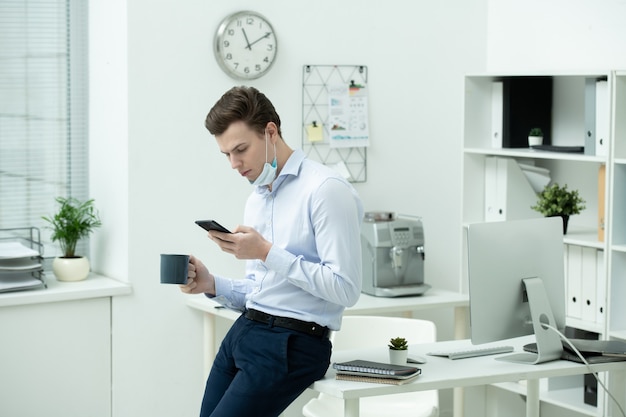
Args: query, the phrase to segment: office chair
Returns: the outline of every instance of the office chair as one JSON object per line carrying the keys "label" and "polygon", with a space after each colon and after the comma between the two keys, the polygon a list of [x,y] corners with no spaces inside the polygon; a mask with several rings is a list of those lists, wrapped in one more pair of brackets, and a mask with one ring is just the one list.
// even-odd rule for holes
{"label": "office chair", "polygon": [[[436,341],[436,328],[434,323],[430,321],[410,318],[373,316],[344,316],[341,330],[330,335],[334,350],[342,350],[375,347],[386,347],[391,338],[400,336],[406,338],[410,344],[429,343]],[[406,393],[360,398],[360,416],[365,417],[396,416],[403,417],[437,417],[439,413],[439,398],[437,390]],[[305,404],[302,411],[305,417],[343,417],[343,400],[326,394],[321,393]]]}

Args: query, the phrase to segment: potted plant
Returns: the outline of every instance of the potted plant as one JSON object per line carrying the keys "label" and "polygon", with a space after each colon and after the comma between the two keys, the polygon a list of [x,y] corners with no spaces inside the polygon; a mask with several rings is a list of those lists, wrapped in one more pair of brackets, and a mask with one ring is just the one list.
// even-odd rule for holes
{"label": "potted plant", "polygon": [[390,338],[388,348],[389,346],[390,363],[398,365],[406,365],[407,361],[408,353],[408,343],[406,339],[401,337]]}
{"label": "potted plant", "polygon": [[543,134],[542,129],[538,127],[533,127],[530,131],[528,135],[528,140],[529,146],[533,146],[540,145],[543,143]]}
{"label": "potted plant", "polygon": [[52,231],[51,240],[59,242],[63,254],[53,260],[53,271],[58,280],[65,281],[79,281],[84,279],[89,275],[90,265],[87,258],[76,254],[76,246],[79,240],[88,236],[93,230],[101,225],[98,213],[94,207],[94,200],[80,201],[74,198],[57,197],[56,201],[61,205],[57,213],[52,217],[42,216],[43,220],[49,223]]}
{"label": "potted plant", "polygon": [[557,183],[553,183],[545,186],[543,190],[538,195],[538,202],[530,208],[539,212],[547,217],[557,216],[561,216],[563,220],[563,233],[566,234],[569,217],[579,213],[586,208],[585,204],[585,200],[580,197],[578,190],[568,190],[567,185],[561,186]]}

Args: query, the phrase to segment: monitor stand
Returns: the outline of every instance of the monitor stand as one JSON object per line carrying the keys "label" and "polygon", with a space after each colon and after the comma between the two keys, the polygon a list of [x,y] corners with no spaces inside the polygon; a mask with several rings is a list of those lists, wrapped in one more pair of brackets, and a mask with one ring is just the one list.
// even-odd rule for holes
{"label": "monitor stand", "polygon": [[537,344],[537,353],[526,352],[498,357],[497,360],[519,363],[536,364],[560,359],[562,354],[563,349],[559,334],[550,329],[542,325],[547,324],[557,329],[557,327],[542,279],[534,276],[533,278],[526,278],[522,280],[527,296],[535,335]]}

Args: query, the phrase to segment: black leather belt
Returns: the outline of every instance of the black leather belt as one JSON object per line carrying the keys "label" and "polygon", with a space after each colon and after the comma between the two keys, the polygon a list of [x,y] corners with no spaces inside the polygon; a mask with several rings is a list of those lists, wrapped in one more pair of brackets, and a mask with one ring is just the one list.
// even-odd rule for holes
{"label": "black leather belt", "polygon": [[328,327],[322,326],[316,323],[303,321],[291,318],[271,315],[254,309],[249,309],[244,314],[246,318],[255,321],[273,326],[285,328],[305,333],[311,335],[323,338],[324,337],[328,337],[330,333],[330,329]]}

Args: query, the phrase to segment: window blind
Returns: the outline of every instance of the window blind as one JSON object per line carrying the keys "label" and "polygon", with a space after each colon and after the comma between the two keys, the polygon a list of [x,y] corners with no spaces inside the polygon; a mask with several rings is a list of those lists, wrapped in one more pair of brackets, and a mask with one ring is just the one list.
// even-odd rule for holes
{"label": "window blind", "polygon": [[[49,242],[50,231],[41,217],[52,215],[59,209],[55,199],[60,196],[84,199],[88,197],[88,133],[87,22],[87,1],[78,0],[0,0],[0,229],[34,226],[40,228],[45,247],[44,257],[54,257],[60,253],[58,244]],[[86,242],[82,242],[81,255],[86,249]]]}

